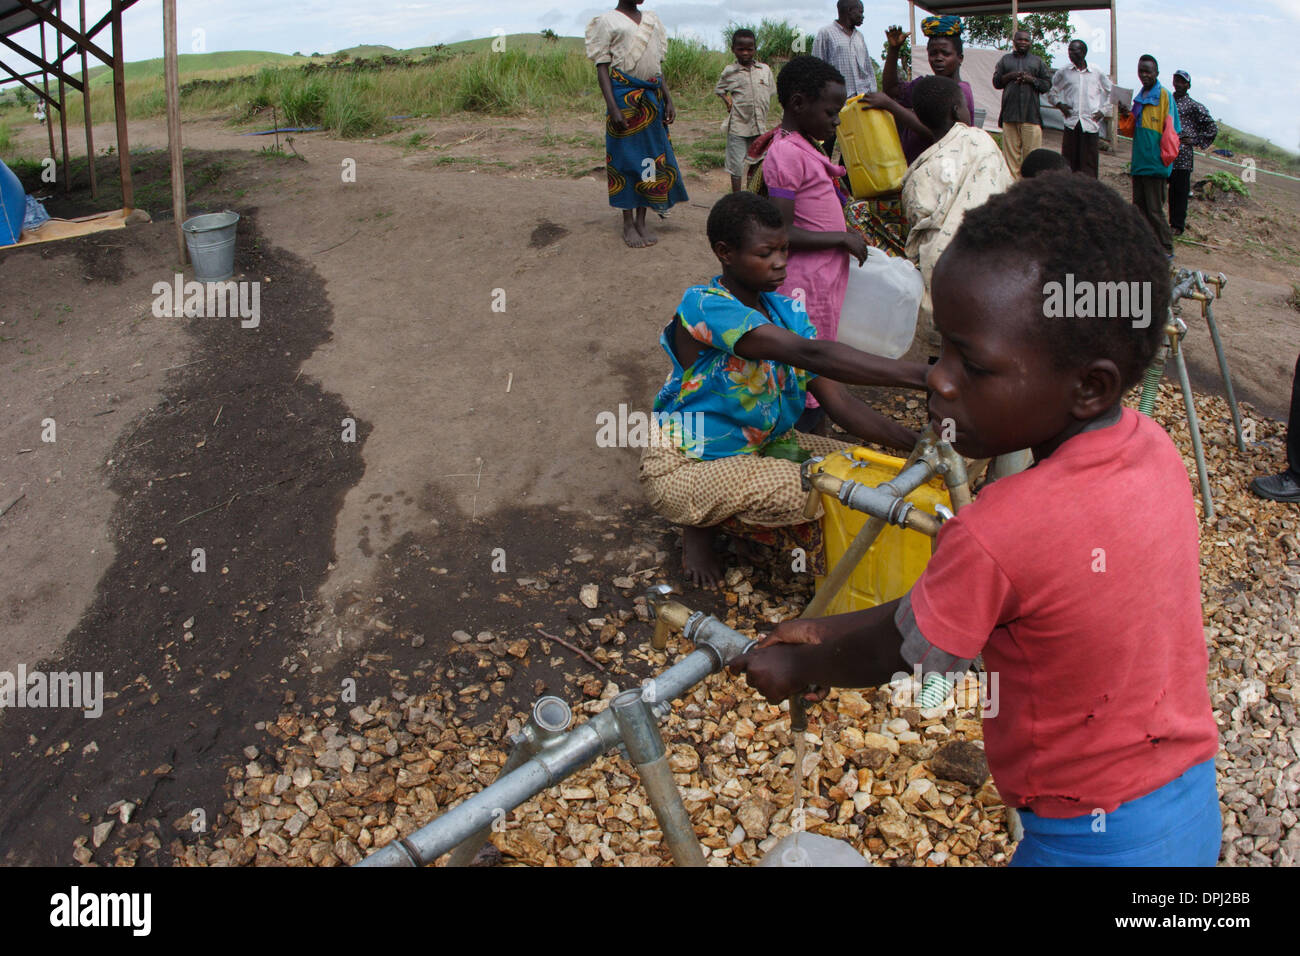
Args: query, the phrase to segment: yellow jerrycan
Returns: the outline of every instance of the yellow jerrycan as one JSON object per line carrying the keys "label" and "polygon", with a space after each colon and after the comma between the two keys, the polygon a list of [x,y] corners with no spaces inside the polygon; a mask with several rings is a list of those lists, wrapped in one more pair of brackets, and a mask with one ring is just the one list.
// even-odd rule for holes
{"label": "yellow jerrycan", "polygon": [[[921,532],[887,524],[836,598],[824,611],[825,615],[840,614],[876,606],[900,597],[909,590],[924,570],[933,551],[933,540]],[[841,479],[877,486],[897,476],[905,464],[904,460],[863,447],[852,447],[830,455],[813,468],[813,472],[825,472]],[[834,498],[823,495],[824,516],[822,521],[828,571],[840,561],[870,516],[847,507]],[[922,510],[934,514],[939,503],[951,509],[949,494],[942,480],[935,476],[907,496],[906,500]],[[818,589],[824,584],[826,577],[816,577]]]}
{"label": "yellow jerrycan", "polygon": [[853,196],[858,199],[867,199],[899,191],[907,166],[895,122],[891,114],[882,109],[862,109],[859,95],[849,99],[841,112],[837,140],[841,145],[843,162],[847,169]]}

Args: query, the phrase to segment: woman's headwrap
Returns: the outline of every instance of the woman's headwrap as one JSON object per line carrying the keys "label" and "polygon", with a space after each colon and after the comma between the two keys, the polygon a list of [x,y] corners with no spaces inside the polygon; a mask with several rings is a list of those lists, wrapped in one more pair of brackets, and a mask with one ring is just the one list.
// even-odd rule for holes
{"label": "woman's headwrap", "polygon": [[962,21],[959,16],[950,15],[926,17],[922,21],[921,26],[923,34],[928,37],[944,36],[942,37],[961,36]]}

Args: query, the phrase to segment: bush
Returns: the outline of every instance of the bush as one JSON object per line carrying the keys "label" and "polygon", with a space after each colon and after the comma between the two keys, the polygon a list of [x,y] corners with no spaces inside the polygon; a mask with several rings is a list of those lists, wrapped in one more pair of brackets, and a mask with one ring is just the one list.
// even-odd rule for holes
{"label": "bush", "polygon": [[1206,178],[1205,195],[1207,199],[1213,199],[1215,192],[1226,193],[1235,193],[1248,198],[1250,193],[1248,188],[1241,179],[1229,172],[1221,170],[1210,173]]}
{"label": "bush", "polygon": [[517,50],[508,50],[502,53],[478,57],[469,61],[462,70],[454,101],[456,109],[473,112],[496,113],[517,112],[523,104],[523,87],[520,81],[519,68],[527,54]]}
{"label": "bush", "polygon": [[298,126],[321,125],[324,121],[326,108],[330,100],[329,90],[324,80],[317,77],[302,79],[285,77],[280,85],[279,106],[283,114],[283,120],[287,125]]}
{"label": "bush", "polygon": [[723,66],[729,57],[710,50],[700,41],[675,38],[669,38],[666,54],[663,63],[663,71],[670,90],[681,88],[692,88],[707,85],[711,88],[715,84]]}
{"label": "bush", "polygon": [[811,54],[814,36],[801,34],[798,28],[784,20],[778,21],[763,19],[759,25],[731,23],[723,30],[724,48],[730,52],[733,34],[742,27],[756,33],[757,60],[769,63],[775,60],[787,60],[798,53]]}

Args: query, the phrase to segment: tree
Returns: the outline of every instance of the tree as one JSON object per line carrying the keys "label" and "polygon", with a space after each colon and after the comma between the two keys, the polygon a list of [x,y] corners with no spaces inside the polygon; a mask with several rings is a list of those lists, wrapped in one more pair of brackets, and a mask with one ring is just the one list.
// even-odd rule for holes
{"label": "tree", "polygon": [[[1029,14],[1020,16],[1020,28],[1028,31],[1031,37],[1031,51],[1041,57],[1047,66],[1051,67],[1052,57],[1048,51],[1051,46],[1068,44],[1072,36],[1068,10],[1053,13]],[[967,45],[1007,50],[1011,48],[1011,38],[1013,31],[1012,17],[1008,15],[967,16],[963,21],[964,40]]]}
{"label": "tree", "polygon": [[540,35],[545,40],[551,42],[558,42],[559,37],[553,29],[548,28],[542,30]]}

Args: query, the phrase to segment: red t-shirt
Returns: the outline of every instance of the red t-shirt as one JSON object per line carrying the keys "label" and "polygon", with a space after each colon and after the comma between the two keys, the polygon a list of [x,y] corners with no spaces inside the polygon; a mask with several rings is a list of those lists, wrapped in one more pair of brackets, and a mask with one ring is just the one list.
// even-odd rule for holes
{"label": "red t-shirt", "polygon": [[1008,804],[1058,819],[1105,811],[1152,792],[1218,752],[1218,736],[1207,689],[1208,656],[1202,629],[1197,521],[1185,464],[1164,430],[1146,416],[1125,408],[1117,424],[1076,435],[1031,469],[995,482],[938,533],[936,552],[909,596],[918,629],[933,646],[966,660],[982,653],[998,713],[984,720],[986,754],[997,788]]}

